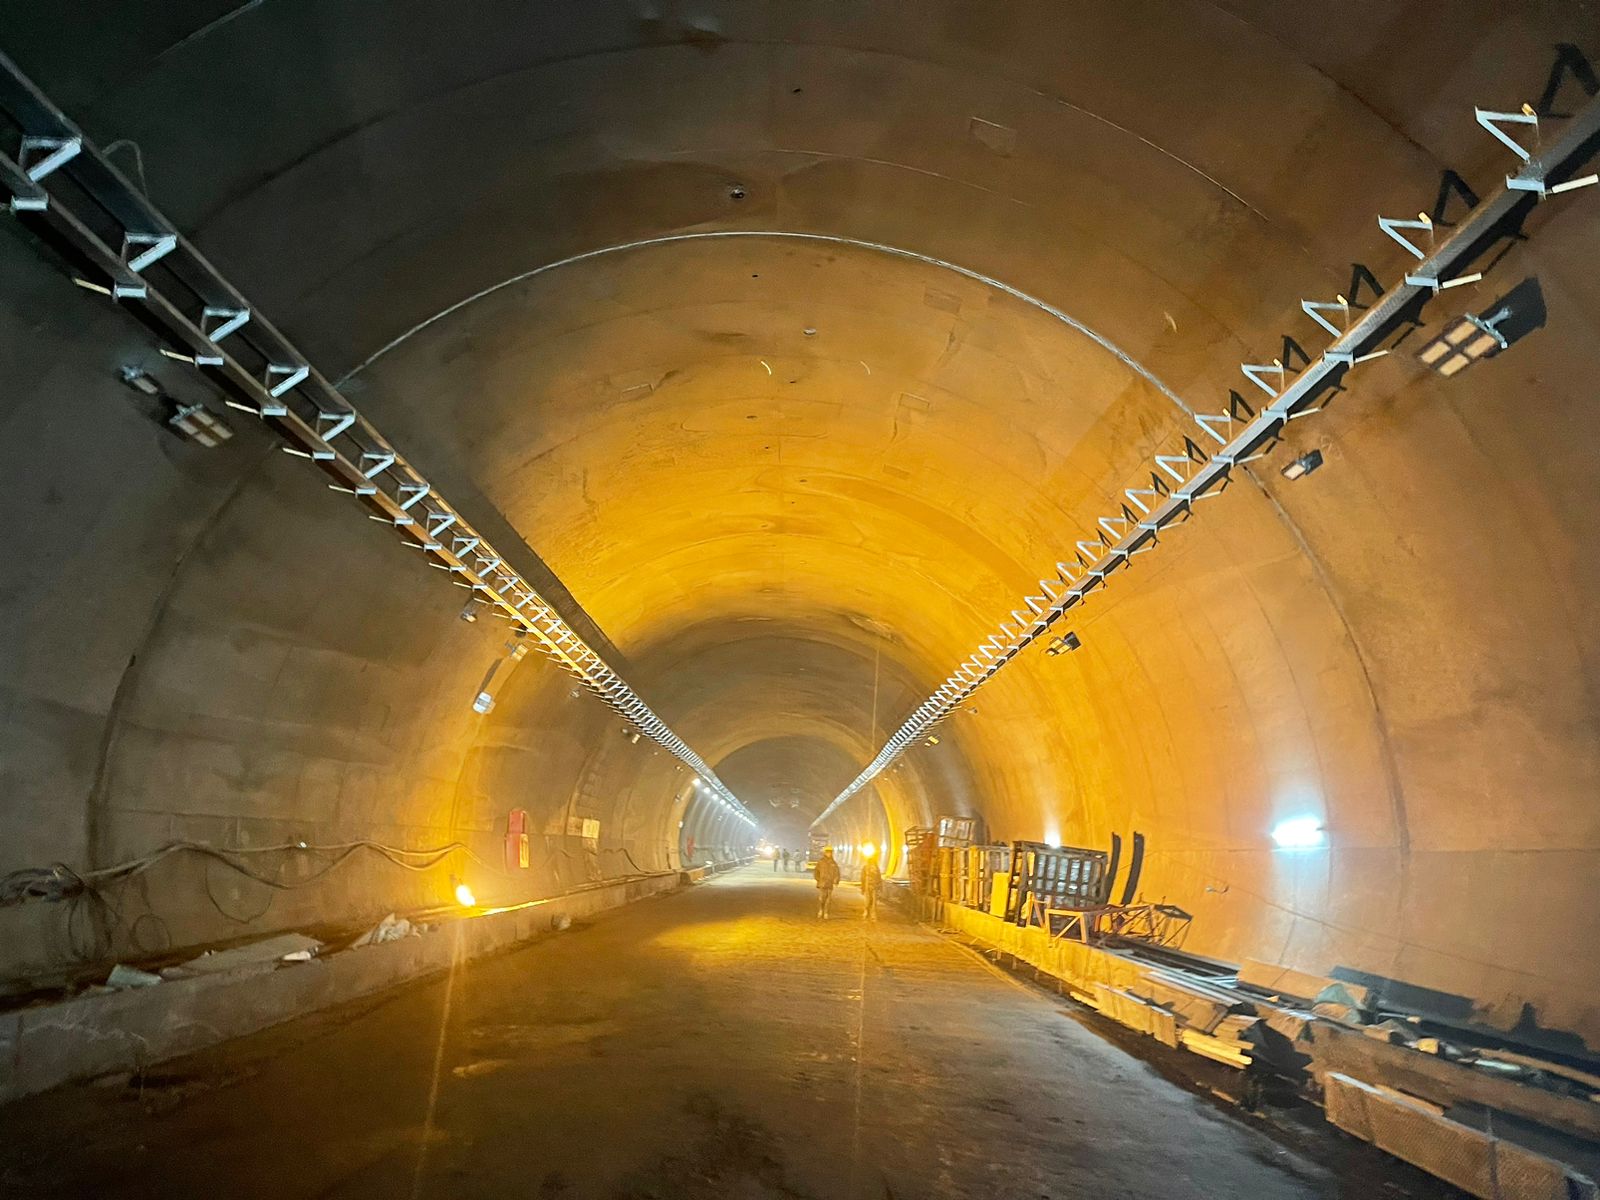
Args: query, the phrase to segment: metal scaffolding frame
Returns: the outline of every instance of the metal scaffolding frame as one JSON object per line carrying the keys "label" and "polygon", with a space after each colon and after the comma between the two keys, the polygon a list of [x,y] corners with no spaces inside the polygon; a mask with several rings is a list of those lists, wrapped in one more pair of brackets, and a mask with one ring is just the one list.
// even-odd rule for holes
{"label": "metal scaffolding frame", "polygon": [[[1547,197],[1600,183],[1600,175],[1572,176],[1600,142],[1600,96],[1567,121],[1551,145],[1527,149],[1506,127],[1540,133],[1539,118],[1527,104],[1515,112],[1474,109],[1475,121],[1517,155],[1521,166],[1490,199],[1477,205],[1445,239],[1434,246],[1435,222],[1422,213],[1414,220],[1379,217],[1378,227],[1417,260],[1400,284],[1356,317],[1356,306],[1342,295],[1331,301],[1301,300],[1301,310],[1334,339],[1292,379],[1282,361],[1240,365],[1240,372],[1269,398],[1257,412],[1235,394],[1227,412],[1193,414],[1198,429],[1184,434],[1180,453],[1155,454],[1148,486],[1127,488],[1118,515],[1098,517],[1094,540],[1077,540],[1071,560],[1055,563],[1056,577],[1039,581],[1039,595],[1029,595],[907,718],[871,761],[815,819],[821,823],[961,705],[971,694],[1136,556],[1157,547],[1159,532],[1190,515],[1195,502],[1221,493],[1234,469],[1269,451],[1289,421],[1319,410],[1317,400],[1356,367],[1389,352],[1379,345],[1407,319],[1408,312],[1448,288],[1476,281],[1482,274],[1456,274],[1459,267],[1471,264],[1516,216]],[[1419,232],[1428,246],[1418,246],[1402,230]]]}
{"label": "metal scaffolding frame", "polygon": [[523,578],[238,290],[233,287],[10,59],[0,53],[0,112],[13,128],[0,134],[0,184],[10,193],[10,210],[29,223],[77,269],[74,282],[124,305],[162,339],[161,353],[195,367],[223,391],[229,405],[261,419],[285,440],[284,451],[313,462],[334,480],[329,486],[362,502],[372,519],[394,527],[423,560],[527,632],[535,646],[633,725],[692,769],[722,804],[753,827],[757,821],[697,753],[688,746]]}

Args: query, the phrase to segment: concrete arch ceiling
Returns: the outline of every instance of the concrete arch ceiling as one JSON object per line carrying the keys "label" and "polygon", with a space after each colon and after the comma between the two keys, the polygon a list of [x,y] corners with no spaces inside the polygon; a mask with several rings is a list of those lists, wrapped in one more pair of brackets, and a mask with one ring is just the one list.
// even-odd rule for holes
{"label": "concrete arch ceiling", "polygon": [[[1334,17],[1311,6],[924,4],[917,11],[848,4],[521,7],[438,16],[420,0],[371,14],[270,5],[191,13],[180,31],[108,19],[86,47],[31,35],[17,57],[100,138],[138,140],[153,193],[219,262],[468,514],[496,513],[546,561],[618,648],[631,679],[693,744],[759,792],[791,777],[816,812],[912,706],[1132,480],[1193,406],[1217,406],[1245,361],[1274,355],[1299,298],[1347,289],[1352,258],[1394,275],[1373,217],[1428,204],[1445,163],[1488,190],[1499,167],[1469,108],[1537,94],[1555,41],[1594,39],[1574,4],[1473,11],[1442,24],[1421,4]],[[1139,828],[1151,838],[1146,891],[1193,909],[1198,950],[1376,972],[1461,996],[1505,1024],[1531,1002],[1541,1023],[1600,1036],[1595,964],[1565,947],[1600,932],[1585,896],[1596,866],[1595,638],[1600,507],[1568,500],[1594,485],[1594,465],[1572,450],[1600,421],[1572,384],[1594,370],[1593,222],[1558,212],[1502,269],[1541,277],[1551,328],[1453,389],[1397,355],[1309,432],[1335,468],[1292,490],[1272,474],[1242,484],[1081,617],[1078,655],[1019,660],[879,791],[894,824],[978,810],[995,834],[1097,844]],[[499,731],[561,720],[553,690],[520,675],[491,723]],[[1270,849],[1274,821],[1304,811],[1326,820],[1330,850],[1291,858]],[[664,813],[674,789],[657,779],[632,811]],[[1122,348],[1117,356],[1028,295]],[[482,735],[459,734],[449,752],[471,757]]]}

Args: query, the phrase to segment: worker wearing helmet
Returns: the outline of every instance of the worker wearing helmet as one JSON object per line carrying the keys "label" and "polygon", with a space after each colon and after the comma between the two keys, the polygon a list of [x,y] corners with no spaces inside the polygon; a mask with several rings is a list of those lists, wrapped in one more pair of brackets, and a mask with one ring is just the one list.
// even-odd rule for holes
{"label": "worker wearing helmet", "polygon": [[825,847],[813,871],[818,891],[818,918],[824,920],[829,919],[829,908],[833,891],[841,879],[840,867],[834,856],[833,847]]}
{"label": "worker wearing helmet", "polygon": [[863,849],[864,860],[861,868],[860,883],[865,904],[863,920],[875,921],[879,890],[882,882],[882,873],[878,862],[876,847],[869,843]]}

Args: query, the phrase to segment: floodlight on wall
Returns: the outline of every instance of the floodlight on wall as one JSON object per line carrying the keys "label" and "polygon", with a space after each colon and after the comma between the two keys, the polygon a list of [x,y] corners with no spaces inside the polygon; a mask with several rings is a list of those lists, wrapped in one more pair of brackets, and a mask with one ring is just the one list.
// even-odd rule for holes
{"label": "floodlight on wall", "polygon": [[1054,637],[1045,647],[1045,654],[1052,657],[1079,649],[1081,645],[1081,640],[1075,632],[1070,632]]}
{"label": "floodlight on wall", "polygon": [[1418,359],[1444,377],[1451,377],[1473,363],[1507,349],[1510,344],[1495,326],[1511,312],[1504,307],[1494,318],[1487,319],[1471,314],[1465,314],[1449,324],[1441,334],[1424,345],[1418,353]]}
{"label": "floodlight on wall", "polygon": [[149,415],[158,416],[162,411],[171,413],[165,419],[165,424],[178,435],[205,448],[213,448],[232,438],[233,430],[227,423],[201,403],[182,404],[164,391],[159,382],[141,368],[126,365],[119,373],[122,383],[148,400],[154,402],[160,407]]}
{"label": "floodlight on wall", "polygon": [[1297,457],[1282,469],[1281,473],[1283,477],[1292,481],[1299,479],[1315,471],[1323,465],[1324,459],[1320,450],[1315,448]]}
{"label": "floodlight on wall", "polygon": [[138,368],[126,365],[120,372],[120,377],[125,384],[134,390],[148,397],[160,397],[162,393],[159,385],[149,374]]}
{"label": "floodlight on wall", "polygon": [[174,430],[189,440],[205,448],[214,448],[233,437],[233,430],[219,417],[201,404],[195,403],[178,407],[167,423]]}
{"label": "floodlight on wall", "polygon": [[[506,678],[529,653],[530,644],[519,635],[503,643],[503,655],[491,662],[480,683],[472,704],[473,710],[481,715],[487,715],[496,705],[495,695],[504,684]],[[463,621],[475,622],[480,612],[495,612],[481,600],[475,597],[470,599],[459,615]]]}
{"label": "floodlight on wall", "polygon": [[1543,327],[1548,316],[1538,277],[1529,276],[1479,313],[1462,315],[1447,323],[1442,332],[1424,345],[1417,354],[1421,362],[1445,377],[1453,376],[1473,363],[1500,354],[1529,334]]}
{"label": "floodlight on wall", "polygon": [[1281,849],[1309,849],[1323,845],[1325,841],[1325,832],[1319,818],[1307,815],[1285,819],[1277,824],[1270,833],[1275,844]]}

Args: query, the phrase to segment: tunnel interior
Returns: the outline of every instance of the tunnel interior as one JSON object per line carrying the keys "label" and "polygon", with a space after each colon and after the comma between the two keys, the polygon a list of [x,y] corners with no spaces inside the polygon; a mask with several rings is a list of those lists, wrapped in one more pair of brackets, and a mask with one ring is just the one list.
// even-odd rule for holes
{"label": "tunnel interior", "polygon": [[[260,868],[247,875],[200,853],[163,856],[118,887],[114,906],[0,906],[0,977],[16,995],[95,967],[445,905],[460,883],[492,906],[794,845],[944,678],[1150,478],[1154,459],[1205,435],[1195,416],[1268,399],[1240,364],[1309,365],[1327,339],[1300,301],[1337,295],[1368,308],[1413,262],[1376,218],[1424,210],[1445,232],[1510,169],[1472,107],[1571,116],[1592,97],[1600,36],[1585,4],[1463,5],[1445,22],[1428,5],[924,3],[489,4],[310,5],[185,2],[149,11],[89,2],[72,30],[17,10],[0,20],[0,47],[524,576],[749,808],[754,825],[461,590],[155,340],[17,221],[0,222],[1,472],[12,534],[0,594],[0,873],[60,862],[81,873],[142,860],[173,842],[230,848]],[[903,873],[906,831],[972,815],[990,838],[1098,848],[1144,835],[1140,895],[1192,913],[1188,951],[1395,984],[1474,1025],[1600,1052],[1600,809],[1600,501],[1595,196],[1583,191],[1541,203],[1476,280],[1428,300],[1402,337],[1069,616],[1076,651],[1026,650],[820,824],[837,846],[882,845],[890,874]],[[1457,377],[1431,370],[1416,350],[1455,316],[1487,310],[1518,286],[1541,297],[1537,329]],[[224,420],[233,436],[213,449],[179,438],[122,376],[128,367]],[[1273,832],[1298,819],[1318,830],[1313,846],[1281,846]],[[1314,450],[1319,470],[1289,479],[1283,468]]]}

